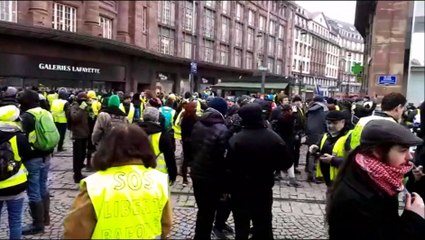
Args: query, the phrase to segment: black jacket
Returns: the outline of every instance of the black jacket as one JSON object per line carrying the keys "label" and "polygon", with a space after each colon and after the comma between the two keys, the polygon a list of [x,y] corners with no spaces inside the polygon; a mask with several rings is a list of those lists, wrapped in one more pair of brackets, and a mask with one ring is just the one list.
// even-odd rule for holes
{"label": "black jacket", "polygon": [[167,166],[169,178],[171,182],[175,182],[177,174],[176,159],[175,161],[174,147],[170,138],[169,134],[164,133],[160,125],[156,123],[150,122],[139,122],[138,125],[149,135],[151,135],[157,133],[162,132],[159,142],[159,150],[164,154],[164,158]]}
{"label": "black jacket", "polygon": [[263,126],[258,126],[260,127],[244,128],[238,133],[229,139],[229,145],[227,157],[229,163],[231,176],[233,187],[238,188],[238,186],[245,185],[247,184],[254,187],[265,188],[272,188],[274,184],[274,172],[277,170],[287,170],[292,164],[291,154],[288,153],[288,150],[282,138],[272,130]]}
{"label": "black jacket", "polygon": [[230,136],[230,132],[226,126],[224,116],[217,111],[209,107],[205,112],[197,123],[196,123],[192,132],[192,143],[193,161],[191,165],[191,177],[195,179],[201,179],[206,182],[219,184],[224,183],[225,179],[223,177],[226,172],[227,164],[225,161],[225,152],[227,143]]}
{"label": "black jacket", "polygon": [[424,239],[425,233],[425,220],[414,212],[404,210],[403,214],[399,217],[398,210],[399,205],[397,196],[391,197],[378,188],[365,171],[364,171],[353,161],[348,161],[345,170],[339,172],[342,181],[335,182],[334,189],[329,206],[328,224],[329,222],[329,235],[330,239],[381,239],[385,240],[390,239]]}

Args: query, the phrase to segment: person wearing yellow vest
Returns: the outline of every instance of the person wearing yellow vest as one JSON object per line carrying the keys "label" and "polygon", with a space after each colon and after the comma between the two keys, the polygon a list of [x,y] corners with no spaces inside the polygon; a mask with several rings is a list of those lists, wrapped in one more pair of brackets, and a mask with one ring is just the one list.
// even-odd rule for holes
{"label": "person wearing yellow vest", "polygon": [[348,139],[351,132],[346,126],[346,117],[344,112],[334,110],[329,112],[326,117],[327,131],[322,137],[319,144],[310,145],[309,150],[311,155],[318,157],[319,161],[317,162],[316,173],[316,178],[323,177],[327,186],[330,187],[337,174],[338,169],[349,150],[349,143]]}
{"label": "person wearing yellow vest", "polygon": [[[16,106],[12,105],[6,105],[1,107],[0,108],[0,153],[2,151],[0,181],[0,212],[2,212],[3,205],[7,205],[7,210],[9,218],[9,239],[21,239],[22,235],[22,216],[25,193],[27,186],[27,171],[20,157],[31,149],[31,147],[25,135],[16,121],[18,119],[20,112]],[[7,151],[11,151],[5,149],[11,149],[12,154],[5,158]]]}
{"label": "person wearing yellow vest", "polygon": [[127,94],[123,96],[123,102],[119,105],[120,110],[126,113],[130,124],[133,122],[135,113],[135,109],[133,104],[131,101],[131,96]]}
{"label": "person wearing yellow vest", "polygon": [[144,122],[138,122],[138,125],[147,133],[153,149],[157,162],[157,169],[162,172],[167,173],[169,177],[170,183],[174,183],[176,179],[177,175],[177,170],[175,157],[174,150],[174,146],[171,138],[169,134],[163,130],[159,122],[159,117],[160,113],[158,109],[153,107],[146,107],[143,113]]}
{"label": "person wearing yellow vest", "polygon": [[393,92],[388,94],[383,97],[381,104],[381,111],[375,110],[373,114],[370,116],[360,118],[358,122],[354,128],[351,137],[350,147],[352,151],[353,150],[360,145],[360,140],[362,131],[364,127],[369,121],[376,120],[387,120],[399,123],[402,117],[407,100],[402,94]]}
{"label": "person wearing yellow vest", "polygon": [[167,175],[155,169],[157,162],[146,133],[140,127],[133,125],[121,125],[112,129],[109,136],[99,148],[93,159],[93,167],[97,172],[82,180],[80,185],[81,189],[64,221],[64,239],[166,239],[172,227],[172,211],[168,177]]}
{"label": "person wearing yellow vest", "polygon": [[67,116],[69,109],[70,105],[68,101],[65,99],[68,99],[68,95],[66,91],[62,91],[58,93],[59,98],[58,99],[54,99],[51,104],[50,106],[50,110],[53,116],[54,121],[60,135],[60,138],[57,149],[59,151],[57,152],[64,151],[63,146],[66,131],[67,127]]}
{"label": "person wearing yellow vest", "polygon": [[89,100],[88,102],[91,106],[91,108],[95,117],[98,115],[101,109],[101,103],[98,99],[96,93],[92,90],[91,90],[87,92],[87,96]]}
{"label": "person wearing yellow vest", "polygon": [[58,99],[59,96],[57,92],[56,94],[53,90],[49,92],[49,95],[48,93],[46,97],[50,106],[51,104],[52,106],[53,100]]}

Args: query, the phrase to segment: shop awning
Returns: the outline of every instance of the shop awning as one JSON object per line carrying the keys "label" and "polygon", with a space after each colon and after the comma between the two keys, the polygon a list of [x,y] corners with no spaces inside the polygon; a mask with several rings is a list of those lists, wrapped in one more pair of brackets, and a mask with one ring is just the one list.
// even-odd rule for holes
{"label": "shop awning", "polygon": [[[261,83],[243,82],[221,82],[211,87],[218,89],[224,89],[239,90],[243,90],[260,91],[261,89]],[[287,87],[288,83],[266,83],[265,85],[265,89],[274,90],[283,90]]]}

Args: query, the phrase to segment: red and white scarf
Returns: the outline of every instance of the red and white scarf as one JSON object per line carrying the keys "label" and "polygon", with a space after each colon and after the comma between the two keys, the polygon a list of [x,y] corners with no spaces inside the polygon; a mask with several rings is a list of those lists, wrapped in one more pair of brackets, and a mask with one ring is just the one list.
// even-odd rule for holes
{"label": "red and white scarf", "polygon": [[404,187],[402,182],[404,175],[412,169],[413,165],[411,162],[409,162],[399,167],[393,167],[386,164],[382,162],[375,158],[368,157],[361,154],[357,154],[355,158],[356,163],[365,171],[368,173],[371,178],[377,185],[381,189],[391,196],[395,196],[398,192],[403,191]]}

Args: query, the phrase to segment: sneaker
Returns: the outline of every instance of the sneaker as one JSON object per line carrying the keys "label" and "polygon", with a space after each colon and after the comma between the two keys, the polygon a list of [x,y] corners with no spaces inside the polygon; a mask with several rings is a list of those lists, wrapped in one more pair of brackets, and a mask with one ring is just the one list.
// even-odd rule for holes
{"label": "sneaker", "polygon": [[227,237],[222,230],[217,229],[219,228],[214,227],[213,230],[214,235],[219,239],[228,239]]}
{"label": "sneaker", "polygon": [[291,186],[297,188],[302,188],[303,186],[294,178],[290,178],[288,184],[288,186]]}
{"label": "sneaker", "polygon": [[187,180],[185,181],[183,181],[182,185],[185,187],[189,184]]}
{"label": "sneaker", "polygon": [[223,228],[223,231],[225,231],[232,234],[234,233],[234,230],[231,228],[233,227],[231,227],[227,224],[225,224]]}

